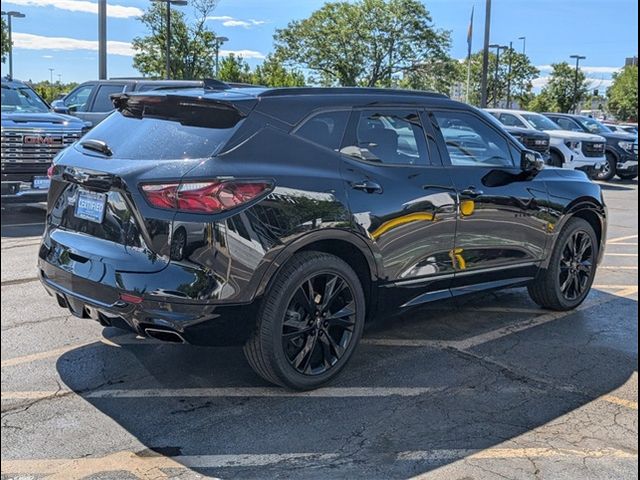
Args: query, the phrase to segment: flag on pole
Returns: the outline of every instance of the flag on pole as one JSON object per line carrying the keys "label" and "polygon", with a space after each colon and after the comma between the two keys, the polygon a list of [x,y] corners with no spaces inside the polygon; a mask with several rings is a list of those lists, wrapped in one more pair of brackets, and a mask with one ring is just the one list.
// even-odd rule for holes
{"label": "flag on pole", "polygon": [[468,57],[472,56],[471,55],[472,47],[473,27],[474,7],[473,5],[469,24],[467,37],[468,51]]}

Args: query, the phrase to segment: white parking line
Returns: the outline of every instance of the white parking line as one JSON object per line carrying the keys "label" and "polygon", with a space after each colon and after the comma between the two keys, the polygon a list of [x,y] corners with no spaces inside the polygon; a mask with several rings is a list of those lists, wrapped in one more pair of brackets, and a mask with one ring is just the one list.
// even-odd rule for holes
{"label": "white parking line", "polygon": [[638,254],[636,253],[608,253],[608,252],[604,254],[607,256],[628,257],[638,257]]}
{"label": "white parking line", "polygon": [[607,242],[608,244],[612,243],[616,244],[615,243],[619,242],[636,238],[638,238],[638,234],[634,234],[636,235],[632,235],[614,238],[612,239],[608,239]]}
{"label": "white parking line", "polygon": [[598,267],[598,269],[603,270],[637,270],[639,266],[618,266],[604,265],[606,266],[602,266]]}
{"label": "white parking line", "polygon": [[445,460],[452,460],[464,458],[471,459],[493,459],[526,458],[570,457],[589,458],[609,458],[638,459],[637,453],[618,449],[610,448],[591,450],[556,448],[489,448],[484,450],[458,449],[446,449],[400,452],[397,456],[397,460],[406,461],[416,461],[437,462]]}

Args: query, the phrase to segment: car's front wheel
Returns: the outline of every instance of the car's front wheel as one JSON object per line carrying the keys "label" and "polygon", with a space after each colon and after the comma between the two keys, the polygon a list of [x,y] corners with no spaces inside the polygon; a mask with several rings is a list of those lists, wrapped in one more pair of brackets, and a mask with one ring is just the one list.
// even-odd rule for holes
{"label": "car's front wheel", "polygon": [[607,181],[611,180],[616,174],[616,157],[610,153],[606,153],[606,161],[601,168],[601,169],[595,176],[595,180]]}
{"label": "car's front wheel", "polygon": [[536,280],[527,287],[531,297],[536,303],[543,307],[556,310],[571,310],[582,303],[590,291],[596,271],[596,264],[598,256],[598,243],[597,236],[592,226],[582,218],[571,218],[561,232],[557,240],[547,268],[540,272]]}
{"label": "car's front wheel", "polygon": [[305,390],[317,388],[334,378],[349,361],[361,337],[365,318],[365,298],[358,276],[348,264],[336,256],[321,252],[307,252],[297,253],[277,274],[266,293],[255,329],[244,348],[245,355],[253,370],[269,382],[292,389]]}

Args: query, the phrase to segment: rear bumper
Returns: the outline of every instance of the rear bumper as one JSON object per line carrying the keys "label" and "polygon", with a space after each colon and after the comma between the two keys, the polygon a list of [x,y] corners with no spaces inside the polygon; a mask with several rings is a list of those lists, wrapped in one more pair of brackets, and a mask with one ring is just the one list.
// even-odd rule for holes
{"label": "rear bumper", "polygon": [[5,181],[3,180],[1,184],[1,197],[2,203],[23,203],[21,204],[46,202],[47,198],[47,189],[33,189],[32,182],[20,181]]}
{"label": "rear bumper", "polygon": [[616,165],[616,171],[620,173],[627,174],[638,174],[638,156],[630,153],[625,152],[625,153],[619,156],[618,161]]}
{"label": "rear bumper", "polygon": [[60,306],[67,309],[75,316],[81,318],[90,318],[106,326],[114,326],[145,336],[156,336],[148,331],[174,332],[179,339],[189,344],[214,346],[225,345],[236,345],[244,343],[250,334],[256,314],[256,302],[243,305],[219,305],[197,302],[170,302],[144,298],[142,302],[135,304],[126,302],[120,299],[120,291],[113,287],[77,276],[40,259],[39,264],[39,277],[46,291],[55,298]]}

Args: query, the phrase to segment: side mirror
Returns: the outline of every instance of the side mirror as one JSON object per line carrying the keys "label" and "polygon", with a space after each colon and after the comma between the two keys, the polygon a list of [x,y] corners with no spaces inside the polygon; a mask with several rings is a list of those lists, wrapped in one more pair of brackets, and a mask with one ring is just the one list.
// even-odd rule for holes
{"label": "side mirror", "polygon": [[536,173],[540,171],[544,168],[545,164],[543,157],[540,153],[528,150],[523,150],[521,154],[521,170],[528,173]]}
{"label": "side mirror", "polygon": [[67,114],[69,113],[69,109],[64,103],[62,100],[54,100],[51,105],[52,105],[52,108],[55,113],[63,114]]}

